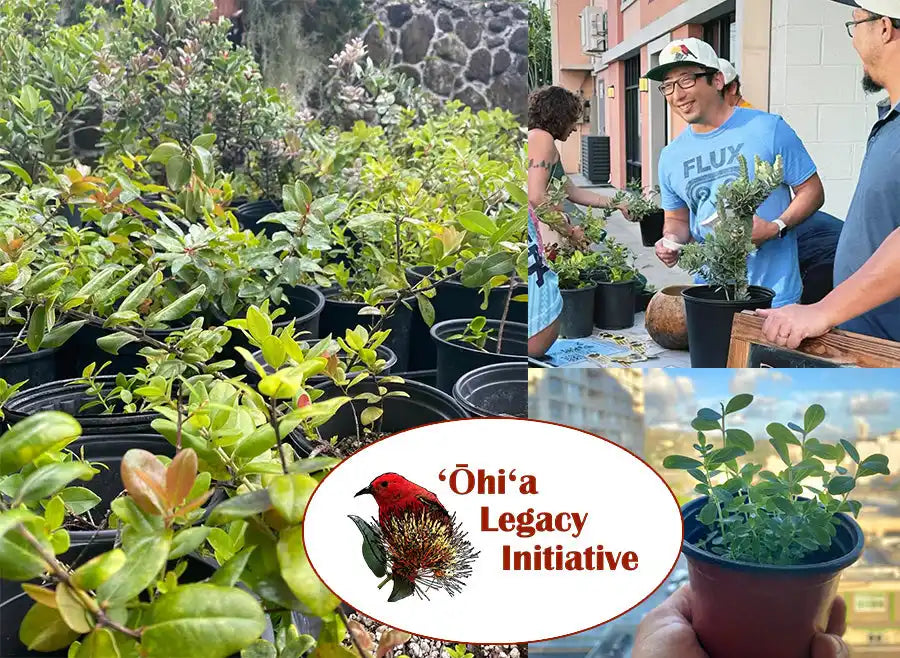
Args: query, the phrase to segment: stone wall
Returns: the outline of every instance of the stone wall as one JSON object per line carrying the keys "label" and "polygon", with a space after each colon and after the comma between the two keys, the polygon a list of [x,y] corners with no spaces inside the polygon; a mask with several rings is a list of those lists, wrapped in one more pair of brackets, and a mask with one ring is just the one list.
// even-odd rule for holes
{"label": "stone wall", "polygon": [[404,2],[393,0],[374,0],[376,20],[365,32],[364,39],[373,61],[384,64],[404,73],[441,98],[459,100],[477,110],[500,107],[511,111],[524,121],[527,113],[528,23],[527,8],[520,2],[469,0],[427,0]]}

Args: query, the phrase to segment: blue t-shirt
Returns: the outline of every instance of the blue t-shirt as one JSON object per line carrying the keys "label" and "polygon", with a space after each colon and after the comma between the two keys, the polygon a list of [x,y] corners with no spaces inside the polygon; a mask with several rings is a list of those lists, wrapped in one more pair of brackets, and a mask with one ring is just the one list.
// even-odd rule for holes
{"label": "blue t-shirt", "polygon": [[[856,189],[837,248],[834,271],[835,288],[855,273],[874,253],[888,236],[900,226],[900,119],[900,102],[892,108],[888,105],[879,107],[879,117],[870,134]],[[841,329],[900,342],[900,298],[888,302],[842,324]]]}
{"label": "blue t-shirt", "polygon": [[[696,133],[689,127],[662,151],[659,164],[661,199],[664,210],[675,210],[688,207],[690,211],[690,228],[693,239],[700,241],[714,229],[700,224],[716,213],[717,192],[720,185],[737,179],[739,168],[737,156],[742,154],[746,158],[751,179],[754,175],[754,159],[757,155],[765,161],[774,162],[776,155],[782,154],[785,184],[776,189],[757,210],[757,216],[769,221],[779,218],[791,203],[791,187],[803,183],[816,173],[816,167],[799,138],[782,117],[757,110],[738,107],[723,125],[710,133]],[[797,249],[797,238],[793,231],[788,231],[784,238],[775,238],[765,243],[748,257],[748,276],[750,284],[769,288],[775,291],[773,307],[799,302],[802,291]],[[704,283],[698,276],[697,283]]]}

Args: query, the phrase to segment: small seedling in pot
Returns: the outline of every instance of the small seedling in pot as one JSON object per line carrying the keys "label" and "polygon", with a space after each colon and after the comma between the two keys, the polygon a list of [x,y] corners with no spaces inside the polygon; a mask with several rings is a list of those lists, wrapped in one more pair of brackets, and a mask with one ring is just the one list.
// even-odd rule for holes
{"label": "small seedling in pot", "polygon": [[479,316],[470,321],[463,333],[450,336],[446,339],[451,341],[456,340],[460,340],[469,344],[479,350],[486,351],[486,344],[488,340],[493,337],[494,329],[489,329],[485,330],[486,320],[485,316]]}

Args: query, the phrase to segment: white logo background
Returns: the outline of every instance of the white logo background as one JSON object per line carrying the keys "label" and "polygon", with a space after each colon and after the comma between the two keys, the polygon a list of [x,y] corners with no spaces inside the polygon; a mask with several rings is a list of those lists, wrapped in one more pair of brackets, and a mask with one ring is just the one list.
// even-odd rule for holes
{"label": "white logo background", "polygon": [[[675,498],[658,474],[627,451],[607,441],[575,429],[533,421],[509,419],[474,419],[439,423],[393,435],[355,454],[333,470],[321,483],[309,503],[304,523],[305,548],[316,572],[336,595],[371,618],[411,633],[454,642],[501,644],[535,642],[578,632],[619,616],[645,599],[665,580],[677,561],[682,541],[682,518]],[[427,601],[414,596],[388,603],[392,582],[378,590],[380,580],[368,569],[362,555],[362,535],[348,515],[377,520],[377,504],[371,495],[353,496],[383,472],[395,472],[436,494],[443,505],[461,522],[473,547],[480,553],[461,593],[451,597],[445,591],[431,590]],[[635,551],[639,559],[637,570],[569,571],[502,571],[502,548],[506,543],[514,551],[533,551],[536,544],[576,552],[599,544],[615,554]],[[515,532],[481,532],[481,507],[488,507],[491,528],[502,513],[543,512],[589,514],[581,535],[574,539],[571,532],[539,532],[528,538],[518,537]],[[507,481],[504,495],[455,494],[448,479],[457,464],[467,464],[470,471],[496,475],[501,467],[507,474],[515,468],[517,481]],[[526,473],[536,477],[538,495],[520,495],[519,484]],[[444,469],[448,480],[441,482],[437,475]]]}

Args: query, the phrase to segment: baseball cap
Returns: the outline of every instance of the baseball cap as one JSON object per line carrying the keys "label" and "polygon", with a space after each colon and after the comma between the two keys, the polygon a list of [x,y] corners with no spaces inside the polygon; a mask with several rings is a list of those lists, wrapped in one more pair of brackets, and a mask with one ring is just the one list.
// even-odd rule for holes
{"label": "baseball cap", "polygon": [[900,19],[900,0],[833,0],[836,2],[853,7],[862,8],[872,13],[891,18]]}
{"label": "baseball cap", "polygon": [[670,69],[680,66],[694,64],[715,70],[719,70],[719,58],[711,45],[697,38],[687,38],[673,41],[662,50],[660,54],[659,65],[646,72],[645,77],[653,80],[662,81],[665,75]]}
{"label": "baseball cap", "polygon": [[732,83],[738,76],[738,74],[734,66],[727,60],[723,58],[719,58],[719,69],[724,75],[726,86]]}

